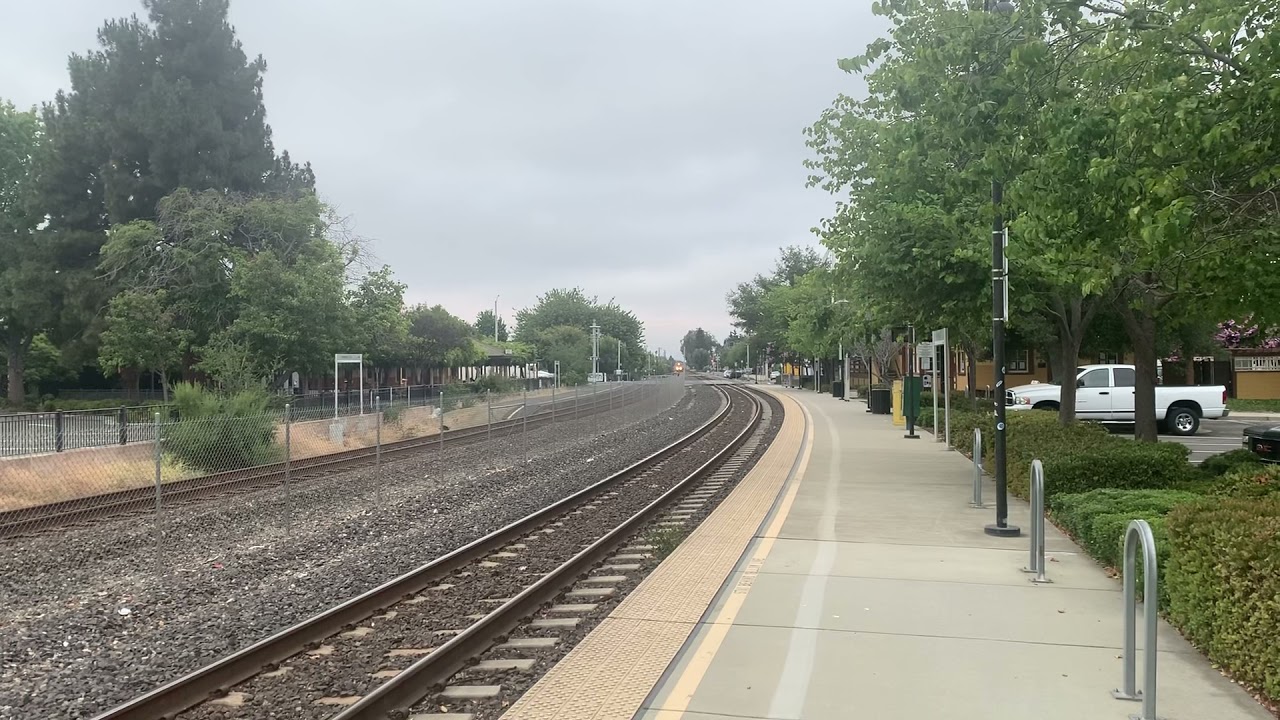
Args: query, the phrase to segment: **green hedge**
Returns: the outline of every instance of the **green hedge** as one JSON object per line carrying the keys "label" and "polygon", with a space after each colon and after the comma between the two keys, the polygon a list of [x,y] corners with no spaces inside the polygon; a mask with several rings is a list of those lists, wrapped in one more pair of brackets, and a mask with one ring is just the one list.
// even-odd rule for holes
{"label": "green hedge", "polygon": [[1272,464],[1259,464],[1255,466],[1249,465],[1242,466],[1223,475],[1214,485],[1213,494],[1221,496],[1252,497],[1265,497],[1280,494],[1280,465]]}
{"label": "green hedge", "polygon": [[1218,477],[1240,467],[1258,467],[1264,464],[1258,455],[1246,449],[1241,448],[1223,453],[1212,455],[1204,459],[1198,469],[1204,474],[1211,477]]}
{"label": "green hedge", "polygon": [[[1146,520],[1151,527],[1157,550],[1157,566],[1163,568],[1169,555],[1166,537],[1165,515],[1175,507],[1198,500],[1201,496],[1190,492],[1175,490],[1129,490],[1105,488],[1086,492],[1057,496],[1052,515],[1053,519],[1078,541],[1089,554],[1105,566],[1120,569],[1122,565],[1124,533],[1130,521],[1137,519]],[[1160,594],[1162,606],[1168,602],[1167,584],[1162,583]],[[1139,562],[1139,581],[1142,574]]]}
{"label": "green hedge", "polygon": [[1237,679],[1262,690],[1272,698],[1280,698],[1280,581],[1280,494],[1262,498],[1209,498],[1173,509],[1167,517],[1169,557],[1162,583],[1167,589],[1169,618],[1216,663],[1228,669]]}

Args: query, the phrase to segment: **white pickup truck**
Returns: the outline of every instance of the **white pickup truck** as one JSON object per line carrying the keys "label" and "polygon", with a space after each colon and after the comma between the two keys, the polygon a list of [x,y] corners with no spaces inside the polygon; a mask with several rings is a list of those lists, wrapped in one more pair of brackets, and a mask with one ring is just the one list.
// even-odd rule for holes
{"label": "white pickup truck", "polygon": [[[1133,423],[1135,414],[1135,368],[1131,365],[1088,365],[1077,368],[1076,412],[1078,419],[1108,423]],[[1178,435],[1195,435],[1201,419],[1216,419],[1225,417],[1230,413],[1226,406],[1227,392],[1225,386],[1156,386],[1155,391],[1156,417],[1163,431]],[[1006,406],[1012,410],[1057,410],[1060,405],[1061,387],[1055,383],[1034,383],[1009,389],[1006,393]]]}

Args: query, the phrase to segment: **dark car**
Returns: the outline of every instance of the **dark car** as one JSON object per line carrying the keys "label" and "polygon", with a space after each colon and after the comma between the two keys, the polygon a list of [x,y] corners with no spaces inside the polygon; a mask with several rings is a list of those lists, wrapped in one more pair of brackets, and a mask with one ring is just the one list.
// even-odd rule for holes
{"label": "dark car", "polygon": [[1245,448],[1256,454],[1265,462],[1280,463],[1280,425],[1258,425],[1244,428],[1242,443]]}

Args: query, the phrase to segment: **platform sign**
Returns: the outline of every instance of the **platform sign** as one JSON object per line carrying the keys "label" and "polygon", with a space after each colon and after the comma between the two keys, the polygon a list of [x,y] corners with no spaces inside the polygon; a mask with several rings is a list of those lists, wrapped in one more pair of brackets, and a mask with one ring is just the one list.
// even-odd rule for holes
{"label": "platform sign", "polygon": [[335,354],[335,363],[362,363],[362,354]]}
{"label": "platform sign", "polygon": [[605,373],[589,373],[587,378],[589,383],[600,383],[605,381]]}

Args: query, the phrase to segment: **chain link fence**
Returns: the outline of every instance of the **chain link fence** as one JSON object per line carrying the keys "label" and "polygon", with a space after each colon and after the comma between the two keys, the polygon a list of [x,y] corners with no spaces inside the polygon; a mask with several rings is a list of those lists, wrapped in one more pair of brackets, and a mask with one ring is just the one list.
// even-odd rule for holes
{"label": "chain link fence", "polygon": [[[582,432],[620,427],[652,416],[678,402],[685,392],[683,375],[642,381],[500,393],[450,392],[412,394],[407,387],[373,394],[365,411],[346,414],[290,403],[278,412],[251,416],[169,417],[168,408],[154,409],[146,419],[139,408],[121,409],[119,423],[62,419],[64,451],[0,459],[0,535],[13,536],[123,512],[152,511],[162,515],[169,506],[201,498],[273,487],[288,496],[302,477],[333,475],[347,468],[373,466],[416,451],[437,453],[442,463],[447,449],[521,438],[523,459],[530,457],[530,431],[596,416],[598,424],[588,424]],[[66,439],[77,434],[116,442],[73,447]]]}

